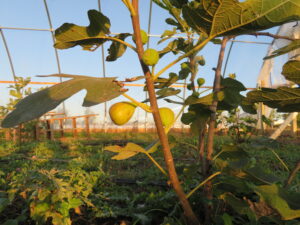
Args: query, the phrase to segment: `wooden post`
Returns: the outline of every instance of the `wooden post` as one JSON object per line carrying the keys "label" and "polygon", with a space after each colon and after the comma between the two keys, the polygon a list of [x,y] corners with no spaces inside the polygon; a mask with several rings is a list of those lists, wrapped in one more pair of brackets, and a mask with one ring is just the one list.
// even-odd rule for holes
{"label": "wooden post", "polygon": [[90,133],[89,120],[89,116],[88,116],[83,119],[85,119],[85,123],[86,135],[89,140],[90,138]]}
{"label": "wooden post", "polygon": [[288,117],[285,120],[275,131],[269,138],[274,139],[274,140],[278,138],[283,131],[288,125],[289,124],[292,122],[293,118],[293,113],[290,113]]}
{"label": "wooden post", "polygon": [[61,137],[64,137],[64,129],[63,122],[63,118],[61,119],[59,119],[59,125]]}
{"label": "wooden post", "polygon": [[77,137],[78,136],[77,131],[77,129],[76,118],[72,118],[73,132],[73,137]]}
{"label": "wooden post", "polygon": [[5,129],[5,139],[6,141],[10,141],[11,140],[11,136],[10,133],[11,129]]}
{"label": "wooden post", "polygon": [[19,124],[17,129],[18,135],[18,143],[19,145],[22,141],[22,134],[23,124]]}
{"label": "wooden post", "polygon": [[34,140],[38,141],[40,136],[39,122],[38,124],[38,121],[35,125],[33,130]]}
{"label": "wooden post", "polygon": [[17,128],[13,128],[13,142],[16,143],[17,143]]}
{"label": "wooden post", "polygon": [[297,128],[298,130],[297,125],[297,117],[298,113],[296,112],[294,112],[293,115],[292,126],[291,127],[292,131],[292,135],[296,137],[297,135]]}
{"label": "wooden post", "polygon": [[52,128],[51,123],[52,125],[52,121],[53,120],[50,119],[46,120],[46,129],[47,139],[52,140],[53,140],[53,135]]}

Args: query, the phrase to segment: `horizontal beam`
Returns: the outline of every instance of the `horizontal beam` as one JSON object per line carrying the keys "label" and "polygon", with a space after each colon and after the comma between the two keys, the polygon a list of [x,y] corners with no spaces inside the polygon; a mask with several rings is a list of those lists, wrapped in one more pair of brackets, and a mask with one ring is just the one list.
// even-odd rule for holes
{"label": "horizontal beam", "polygon": [[27,28],[11,27],[6,27],[0,26],[0,29],[11,30],[20,30],[35,31],[56,31],[53,29],[48,29],[32,28]]}
{"label": "horizontal beam", "polygon": [[[51,28],[51,29],[33,28],[26,28],[12,27],[8,27],[0,26],[0,29],[13,30],[20,30],[37,31],[48,31],[53,32],[56,30]],[[263,42],[251,41],[233,40],[231,40],[229,41],[241,43],[254,44],[258,44],[269,45],[272,43],[268,42]],[[162,36],[159,34],[148,34],[149,37],[154,37],[159,38]],[[181,38],[188,39],[186,38],[188,37],[184,36],[175,35],[171,37],[174,38]],[[112,35],[116,35],[120,33],[111,33]],[[193,39],[198,39],[198,37],[193,37]]]}
{"label": "horizontal beam", "polygon": [[[42,85],[53,85],[61,83],[59,82],[29,82],[29,84]],[[131,87],[143,87],[146,85],[144,84],[138,84],[126,83],[128,84],[124,84],[124,86]],[[174,83],[176,84],[169,86],[172,87],[183,88],[187,86],[187,85],[182,84],[178,84]],[[19,82],[11,81],[0,81],[0,84],[12,84],[17,83]],[[201,88],[207,88],[211,89],[213,87],[211,86],[201,86]],[[256,90],[256,88],[245,88],[248,90]],[[197,86],[196,88],[198,88]]]}
{"label": "horizontal beam", "polygon": [[40,121],[46,121],[50,120],[48,121],[58,120],[62,120],[73,119],[82,118],[91,117],[98,116],[98,114],[89,114],[85,115],[77,116],[61,117],[57,118],[41,119]]}

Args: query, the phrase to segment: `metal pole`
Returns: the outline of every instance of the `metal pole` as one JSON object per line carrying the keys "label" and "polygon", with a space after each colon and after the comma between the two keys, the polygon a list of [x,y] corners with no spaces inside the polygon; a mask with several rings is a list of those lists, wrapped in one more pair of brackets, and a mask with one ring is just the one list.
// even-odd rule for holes
{"label": "metal pole", "polygon": [[10,54],[10,53],[5,37],[3,32],[1,28],[0,31],[1,35],[4,45],[4,46],[6,50],[7,55],[9,60],[11,70],[14,80],[15,82],[16,80],[16,76],[14,67],[11,55]]}
{"label": "metal pole", "polygon": [[[103,77],[106,77],[105,59],[104,46],[104,44],[102,44],[101,47],[102,63],[102,67]],[[103,127],[105,134],[107,130],[107,102],[105,102],[104,105],[104,114]],[[101,13],[101,2],[102,1],[98,0],[98,8]]]}
{"label": "metal pole", "polygon": [[235,37],[232,39],[232,41],[230,45],[226,60],[224,67],[223,73],[223,77],[225,77],[225,73],[226,73],[227,66],[231,53],[234,43]]}
{"label": "metal pole", "polygon": [[[44,0],[44,4],[48,20],[49,25],[52,38],[53,44],[55,44],[55,36],[53,28],[51,19],[50,14],[48,7],[47,2],[48,1]],[[59,58],[58,51],[55,47],[54,49],[56,60],[57,65],[58,73],[61,74],[61,67]],[[66,113],[65,101],[64,103],[63,101],[63,112]],[[60,76],[60,82],[62,82],[62,78]]]}

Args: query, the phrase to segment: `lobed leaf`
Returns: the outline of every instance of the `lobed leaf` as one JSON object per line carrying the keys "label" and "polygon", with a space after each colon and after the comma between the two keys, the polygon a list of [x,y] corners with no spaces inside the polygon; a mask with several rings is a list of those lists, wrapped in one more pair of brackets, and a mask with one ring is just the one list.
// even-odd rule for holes
{"label": "lobed leaf", "polygon": [[259,30],[263,30],[292,21],[300,20],[300,2],[297,0],[249,0],[241,2],[237,0],[203,0],[201,1],[194,1],[183,7],[183,16],[191,27],[198,32],[207,34],[208,36],[213,37],[227,35],[235,35],[251,33]]}
{"label": "lobed leaf", "polygon": [[117,146],[119,145],[109,146],[105,147],[104,150],[113,152],[118,154],[112,157],[112,159],[118,160],[122,160],[130,158],[138,154],[139,153],[145,153],[146,151],[145,149],[138,145],[133,143],[127,143],[125,147]]}
{"label": "lobed leaf", "polygon": [[6,128],[15,126],[21,123],[26,122],[33,119],[38,118],[47,112],[57,107],[61,103],[73,95],[82,90],[85,89],[87,92],[82,105],[86,107],[92,106],[98,104],[105,102],[117,97],[122,94],[120,86],[115,82],[114,83],[115,77],[107,78],[98,78],[86,76],[80,76],[64,74],[55,74],[49,76],[55,76],[69,78],[73,79],[52,86],[50,87],[34,93],[26,97],[16,104],[15,109],[10,113],[6,116],[2,122],[1,126]]}
{"label": "lobed leaf", "polygon": [[84,50],[92,50],[96,47],[102,45],[106,40],[105,35],[110,33],[110,20],[104,15],[100,12],[96,10],[88,10],[88,16],[90,23],[88,27],[80,26],[70,23],[65,23],[55,31],[55,38],[56,38],[55,42],[54,47],[60,49],[65,49],[73,47],[78,45],[82,46]]}
{"label": "lobed leaf", "polygon": [[[254,189],[257,194],[269,205],[278,212],[283,220],[290,220],[295,219],[300,217],[300,207],[292,209],[289,203],[290,200],[287,197],[286,191],[280,188],[275,184],[271,184],[273,185],[266,185],[258,186]],[[298,199],[298,207],[299,205],[299,197]]]}

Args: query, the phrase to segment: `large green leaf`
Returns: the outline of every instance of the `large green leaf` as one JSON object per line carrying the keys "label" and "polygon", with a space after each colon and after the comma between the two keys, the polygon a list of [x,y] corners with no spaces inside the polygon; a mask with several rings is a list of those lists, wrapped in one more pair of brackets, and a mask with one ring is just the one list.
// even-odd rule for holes
{"label": "large green leaf", "polygon": [[271,55],[264,58],[264,59],[268,59],[282,55],[288,53],[292,51],[300,48],[300,40],[297,40],[293,41],[286,46],[283,47],[274,51]]}
{"label": "large green leaf", "polygon": [[82,46],[84,50],[92,50],[96,47],[102,44],[106,41],[105,35],[110,33],[110,20],[100,12],[96,10],[89,10],[88,15],[90,22],[89,26],[85,27],[86,26],[80,26],[70,23],[65,23],[55,31],[55,36],[56,40],[54,46],[59,49],[65,49],[73,47],[77,45]]}
{"label": "large green leaf", "polygon": [[193,1],[188,5],[184,6],[182,11],[183,15],[189,26],[191,26],[195,31],[209,35],[210,34],[213,21],[213,18],[219,6],[220,5],[219,0],[204,0],[200,2]]}
{"label": "large green leaf", "polygon": [[[245,101],[248,105],[252,103],[253,104],[258,102],[262,102],[268,106],[272,108],[276,108],[280,112],[300,112],[300,87],[280,87],[276,89],[268,88],[263,88],[259,90],[252,91],[247,94]],[[282,73],[286,79],[294,82],[298,84],[300,83],[300,60],[289,60],[283,67]]]}
{"label": "large green leaf", "polygon": [[282,73],[285,77],[286,79],[298,84],[300,84],[300,61],[298,60],[290,60],[283,66],[283,70]]}
{"label": "large green leaf", "polygon": [[247,101],[250,102],[254,103],[258,102],[262,102],[266,105],[272,108],[277,108],[279,112],[293,112],[300,111],[300,89],[298,88],[280,87],[276,89],[265,89],[252,91],[247,94]]}
{"label": "large green leaf", "polygon": [[243,84],[235,79],[229,77],[221,80],[222,91],[224,92],[224,96],[223,100],[218,103],[218,110],[231,110],[239,106],[244,98],[245,97],[240,94],[241,91],[245,91],[246,89]]}
{"label": "large green leaf", "polygon": [[248,99],[244,97],[241,102],[241,106],[244,112],[251,114],[255,114],[257,113],[257,109],[256,105],[252,102],[248,102],[250,101]]}
{"label": "large green leaf", "polygon": [[15,106],[15,110],[8,114],[2,122],[1,127],[12,127],[18,124],[37,118],[41,116],[47,112],[55,108],[62,102],[81,90],[85,89],[87,92],[83,102],[83,106],[87,107],[91,106],[108,101],[112,99],[117,97],[122,94],[120,86],[115,82],[114,83],[115,78],[98,78],[86,76],[81,76],[62,74],[58,74],[49,76],[55,76],[68,78],[72,78],[72,79],[55,85],[32,94],[28,96],[23,99]]}
{"label": "large green leaf", "polygon": [[247,34],[258,30],[262,30],[283,24],[290,21],[295,21],[300,19],[300,4],[299,0],[249,0],[241,2],[237,0],[205,0],[201,1],[193,2],[183,7],[183,15],[189,25],[195,29],[196,31],[205,33],[211,37],[227,35]]}
{"label": "large green leaf", "polygon": [[248,173],[246,174],[248,175],[255,180],[261,182],[265,184],[271,184],[277,182],[281,181],[280,180],[279,178],[272,174],[268,173],[265,172],[264,169],[259,166],[255,166],[247,169],[244,169],[244,172]]}
{"label": "large green leaf", "polygon": [[[289,203],[289,199],[285,197],[287,197],[284,190],[278,187],[275,183],[271,185],[264,185],[255,187],[255,192],[270,206],[278,212],[283,220],[289,220],[297,218],[300,218],[300,207],[296,208],[292,208]],[[298,207],[299,205],[299,197],[298,199]]]}

